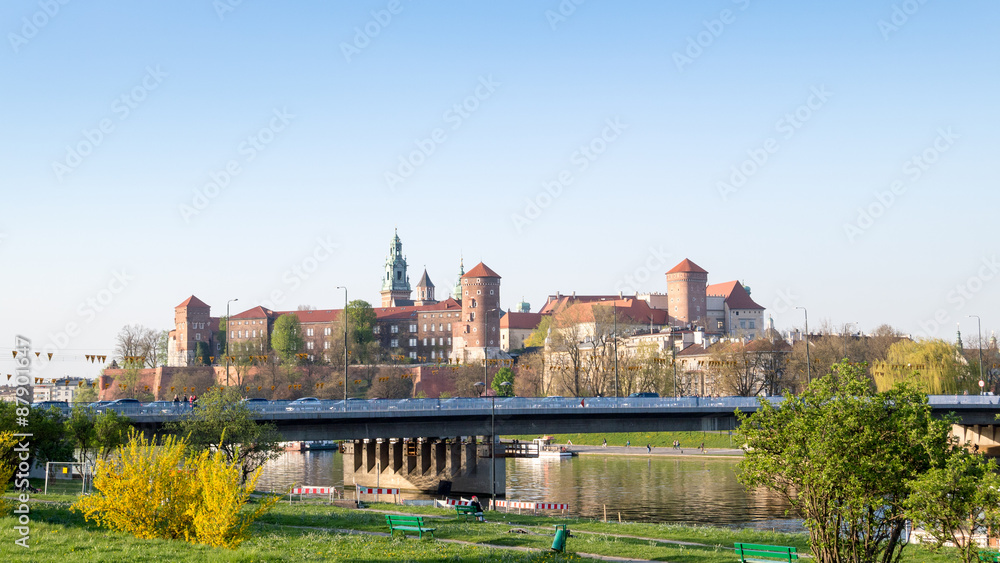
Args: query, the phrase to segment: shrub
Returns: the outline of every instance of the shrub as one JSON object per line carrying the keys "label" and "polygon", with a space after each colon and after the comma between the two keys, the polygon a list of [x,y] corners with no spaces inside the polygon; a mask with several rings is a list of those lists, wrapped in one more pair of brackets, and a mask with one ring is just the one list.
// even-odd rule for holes
{"label": "shrub", "polygon": [[11,500],[3,497],[2,494],[6,492],[8,486],[16,470],[16,462],[8,459],[13,459],[9,455],[18,442],[11,431],[5,432],[0,432],[0,516],[7,515],[12,510],[15,503]]}
{"label": "shrub", "polygon": [[229,461],[219,451],[190,455],[185,440],[167,436],[157,444],[132,430],[127,443],[117,448],[115,454],[106,460],[98,460],[95,471],[94,487],[99,493],[80,499],[72,508],[100,525],[145,539],[154,538],[178,539],[215,546],[234,548],[244,540],[250,524],[277,502],[278,497],[272,497],[262,502],[256,510],[241,513],[260,474],[260,469],[243,485],[241,481],[242,472],[237,464]]}

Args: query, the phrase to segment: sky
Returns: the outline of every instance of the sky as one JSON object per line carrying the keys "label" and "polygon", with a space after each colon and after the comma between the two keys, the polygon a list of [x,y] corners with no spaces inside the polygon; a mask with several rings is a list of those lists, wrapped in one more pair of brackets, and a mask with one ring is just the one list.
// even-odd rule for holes
{"label": "sky", "polygon": [[[536,312],[553,293],[665,292],[665,272],[686,257],[709,271],[709,283],[742,280],[779,330],[804,326],[804,307],[813,330],[824,323],[868,332],[883,322],[920,338],[976,337],[978,314],[985,338],[1000,327],[1000,261],[993,218],[1000,203],[995,165],[1000,142],[998,3],[918,0],[631,2],[564,0],[491,2],[184,0],[165,2],[8,0],[1,11],[0,178],[4,214],[0,215],[0,337],[12,347],[18,334],[54,359],[34,363],[35,377],[96,376],[101,368],[85,354],[112,355],[115,335],[126,323],[171,330],[174,307],[194,294],[223,316],[231,298],[233,314],[260,304],[279,310],[340,308],[347,297],[379,304],[380,279],[394,229],[398,229],[414,286],[425,267],[440,296],[455,284],[459,266],[484,262],[502,276],[501,304],[512,309],[523,297]],[[0,356],[0,382],[15,369],[12,356]]]}

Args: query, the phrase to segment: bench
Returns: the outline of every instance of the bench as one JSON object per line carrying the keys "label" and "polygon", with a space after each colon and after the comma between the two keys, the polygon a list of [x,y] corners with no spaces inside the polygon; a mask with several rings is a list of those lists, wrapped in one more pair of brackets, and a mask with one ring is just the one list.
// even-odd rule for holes
{"label": "bench", "polygon": [[739,558],[740,563],[770,563],[776,561],[792,562],[798,560],[797,548],[792,547],[742,543],[734,543],[734,549],[736,554]]}
{"label": "bench", "polygon": [[386,514],[386,520],[387,524],[390,528],[390,535],[392,536],[396,530],[402,531],[405,539],[406,535],[406,531],[418,532],[420,539],[425,531],[433,537],[433,532],[436,528],[428,528],[424,526],[423,517],[415,516],[409,516]]}
{"label": "bench", "polygon": [[456,505],[455,509],[458,516],[472,517],[478,520],[483,516],[482,512],[477,510],[475,507],[468,505]]}
{"label": "bench", "polygon": [[978,553],[978,557],[981,562],[988,563],[1000,563],[1000,552],[987,550],[988,551],[982,551]]}

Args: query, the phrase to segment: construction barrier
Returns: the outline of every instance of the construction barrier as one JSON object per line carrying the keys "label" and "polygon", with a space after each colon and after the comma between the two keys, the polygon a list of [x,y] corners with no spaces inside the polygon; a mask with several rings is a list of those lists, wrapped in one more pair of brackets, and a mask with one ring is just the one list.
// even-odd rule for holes
{"label": "construction barrier", "polygon": [[471,506],[471,500],[459,499],[446,499],[442,501],[445,505],[450,507],[455,506]]}
{"label": "construction barrier", "polygon": [[355,501],[361,502],[361,494],[376,496],[376,503],[380,495],[392,495],[394,499],[394,504],[399,504],[399,488],[377,488],[356,486],[356,492]]}
{"label": "construction barrier", "polygon": [[[335,487],[300,486],[292,488],[289,493],[289,501],[291,504],[293,495],[299,495],[301,500],[302,495],[327,495],[327,499],[332,502],[337,495],[337,491]],[[341,493],[341,499],[343,496]]]}
{"label": "construction barrier", "polygon": [[557,510],[564,512],[569,509],[568,503],[541,503],[521,501],[503,500],[491,500],[490,505],[490,510],[498,510],[503,509],[509,513],[511,509],[517,509],[519,515],[522,510],[530,510],[535,513],[540,510]]}

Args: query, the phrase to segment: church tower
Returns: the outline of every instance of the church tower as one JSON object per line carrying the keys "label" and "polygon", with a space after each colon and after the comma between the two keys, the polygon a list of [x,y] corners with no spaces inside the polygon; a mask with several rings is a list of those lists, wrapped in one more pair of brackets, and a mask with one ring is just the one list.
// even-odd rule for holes
{"label": "church tower", "polygon": [[456,283],[452,291],[452,297],[457,301],[461,302],[462,298],[462,278],[465,274],[464,267],[464,259],[460,257],[460,269]]}
{"label": "church tower", "polygon": [[416,299],[413,304],[419,306],[424,305],[431,305],[437,303],[434,297],[434,293],[435,287],[429,278],[425,268],[416,288]]}
{"label": "church tower", "polygon": [[410,300],[411,292],[407,272],[407,266],[405,258],[402,253],[402,244],[397,232],[395,232],[390,248],[390,253],[386,260],[381,292],[382,300],[382,307],[389,307],[401,305]]}

